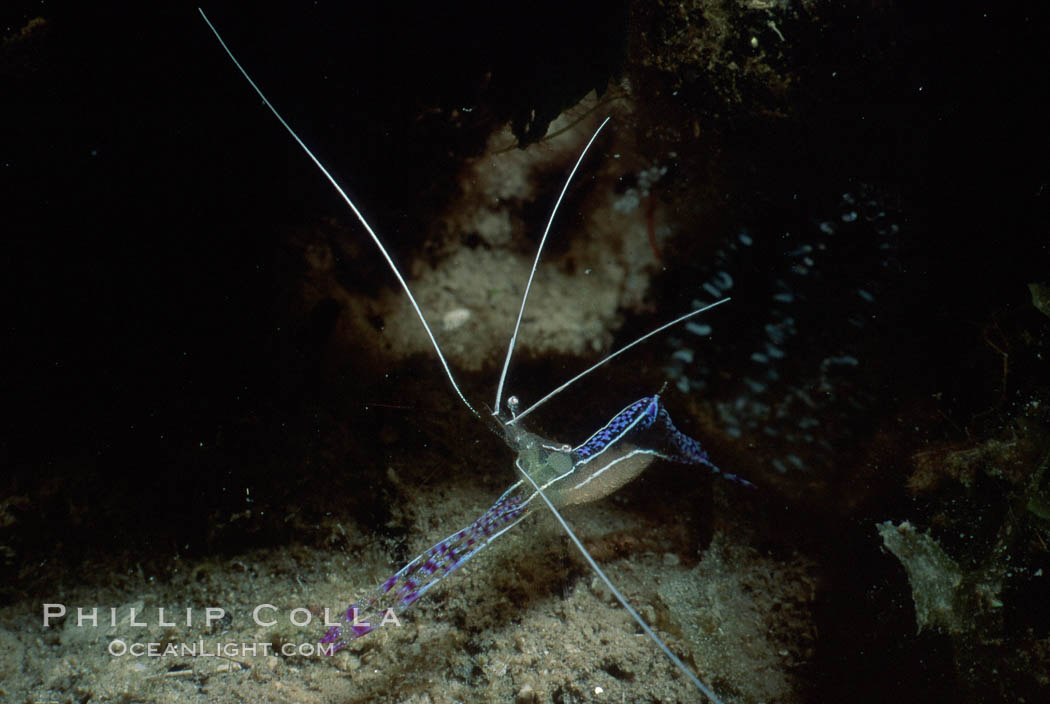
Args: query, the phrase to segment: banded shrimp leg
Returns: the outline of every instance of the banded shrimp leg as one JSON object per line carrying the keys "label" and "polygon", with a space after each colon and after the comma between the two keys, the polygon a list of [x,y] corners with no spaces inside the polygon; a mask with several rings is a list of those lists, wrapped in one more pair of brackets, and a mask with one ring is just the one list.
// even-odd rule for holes
{"label": "banded shrimp leg", "polygon": [[[537,497],[547,506],[588,563],[641,628],[702,694],[715,703],[722,701],[661,640],[630,605],[597,564],[558,511],[558,507],[600,499],[639,474],[654,458],[705,465],[717,471],[698,442],[678,431],[656,395],[631,403],[579,447],[555,443],[525,431],[519,423],[523,417],[577,380],[651,336],[730,299],[724,299],[690,312],[656,329],[614,353],[561,386],[519,414],[515,398],[508,400],[509,418],[500,412],[502,393],[521,322],[542,249],[568,185],[591,145],[607,122],[607,117],[591,138],[571,171],[552,211],[534,261],[498,385],[494,412],[510,446],[519,453],[515,465],[524,478],[515,483],[482,518],[423,553],[381,585],[380,594],[367,605],[371,611],[378,601],[392,604],[388,609],[407,608],[432,587],[529,514]],[[202,17],[234,64],[265,104],[348,205],[376,245],[401,286],[423,326],[455,394],[474,416],[481,418],[461,390],[430,327],[408,285],[377,234],[341,186],[295,132],[244,69],[201,9]],[[346,626],[332,628],[321,642],[342,645],[373,630],[370,625],[357,626],[358,607],[354,604],[346,611]],[[732,475],[725,475],[744,484],[750,484]],[[453,543],[460,552],[449,549]]]}

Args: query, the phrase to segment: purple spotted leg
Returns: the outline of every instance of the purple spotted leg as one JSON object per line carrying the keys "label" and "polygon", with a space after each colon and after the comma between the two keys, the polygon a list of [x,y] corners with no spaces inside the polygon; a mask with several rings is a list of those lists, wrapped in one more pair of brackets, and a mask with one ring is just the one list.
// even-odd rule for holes
{"label": "purple spotted leg", "polygon": [[320,641],[322,645],[330,646],[332,654],[352,641],[378,628],[390,614],[396,615],[408,608],[427,591],[460,567],[501,534],[525,518],[533,507],[524,503],[517,484],[509,490],[475,522],[439,542],[418,556],[386,580],[366,599],[350,606],[343,614],[344,625],[332,626]]}

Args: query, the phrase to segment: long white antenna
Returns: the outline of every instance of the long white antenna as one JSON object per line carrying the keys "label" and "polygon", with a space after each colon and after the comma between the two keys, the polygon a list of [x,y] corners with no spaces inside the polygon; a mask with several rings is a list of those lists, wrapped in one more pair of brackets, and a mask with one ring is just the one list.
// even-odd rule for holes
{"label": "long white antenna", "polygon": [[579,550],[594,571],[602,580],[610,591],[642,629],[690,681],[714,704],[723,704],[717,695],[695,675],[653,631],[650,627],[630,605],[625,598],[606,575],[589,553],[536,481],[522,467],[520,460],[516,460],[516,464],[521,474],[525,477],[542,499],[561,525],[565,532]]}
{"label": "long white antenna", "polygon": [[504,385],[515,346],[525,307],[542,252],[545,243],[560,205],[566,193],[570,183],[589,149],[610,118],[606,117],[596,130],[580,154],[576,163],[566,179],[560,194],[554,206],[538,247],[532,267],[525,289],[513,333],[508,347],[508,351],[497,388],[495,403],[493,407],[493,415],[499,416],[501,399]]}
{"label": "long white antenna", "polygon": [[678,324],[692,317],[731,300],[727,297],[698,309],[692,311],[653,330],[607,356],[584,371],[578,374],[559,386],[535,403],[523,411],[514,415],[511,420],[504,422],[505,426],[516,422],[562,391],[575,382],[636,345],[668,328]]}
{"label": "long white antenna", "polygon": [[236,58],[219,33],[201,8],[198,9],[202,17],[234,64],[265,104],[318,168],[348,205],[374,241],[401,285],[417,315],[422,323],[453,388],[461,400],[476,417],[481,416],[467,400],[457,384],[434,335],[408,285],[387,250],[355,204],[326,168],[305,144],[272,104]]}

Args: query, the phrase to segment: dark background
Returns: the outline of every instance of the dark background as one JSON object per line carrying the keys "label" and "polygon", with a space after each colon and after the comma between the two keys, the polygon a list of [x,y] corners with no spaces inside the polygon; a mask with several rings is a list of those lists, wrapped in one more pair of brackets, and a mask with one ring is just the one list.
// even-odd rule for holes
{"label": "dark background", "polygon": [[[209,517],[243,504],[246,484],[283,483],[282,442],[298,443],[287,416],[310,419],[298,376],[316,352],[315,321],[287,320],[282,307],[290,276],[285,241],[297,225],[349,213],[236,72],[193,6],[163,4],[134,12],[65,6],[48,11],[8,4],[3,11],[8,37],[39,15],[46,20],[23,39],[5,43],[3,167],[5,210],[3,392],[7,414],[0,454],[6,469],[5,494],[52,499],[20,512],[19,561],[35,562],[36,550],[79,549],[115,529],[130,531],[123,546],[147,552],[200,549]],[[624,52],[625,7],[613,6],[611,18],[567,17],[553,4],[531,7],[525,16],[494,15],[485,3],[458,4],[454,14],[437,5],[272,5],[264,11],[209,9],[210,17],[273,100],[378,224],[397,258],[405,262],[423,231],[419,206],[453,190],[457,158],[481,149],[488,134],[479,128],[450,132],[448,111],[480,102],[476,122],[489,128],[532,108],[553,67],[583,63],[576,99],[600,80],[585,75],[595,61],[606,81]],[[80,497],[87,525],[106,524],[104,535],[70,535],[70,505],[58,495]],[[357,275],[366,288],[390,283],[378,260]],[[617,29],[601,38],[606,47],[580,46],[604,21]]]}

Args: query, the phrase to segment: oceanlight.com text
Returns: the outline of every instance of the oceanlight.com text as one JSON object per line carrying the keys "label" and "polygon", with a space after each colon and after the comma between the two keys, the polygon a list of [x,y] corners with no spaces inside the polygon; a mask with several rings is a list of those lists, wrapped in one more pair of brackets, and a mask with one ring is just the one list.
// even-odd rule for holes
{"label": "oceanlight.com text", "polygon": [[219,642],[207,643],[202,639],[195,642],[171,643],[126,641],[122,639],[113,639],[107,649],[112,657],[221,657],[228,658],[279,655],[287,657],[300,656],[308,657],[333,655],[335,646],[309,642],[299,643],[284,643],[277,649],[269,642]]}

